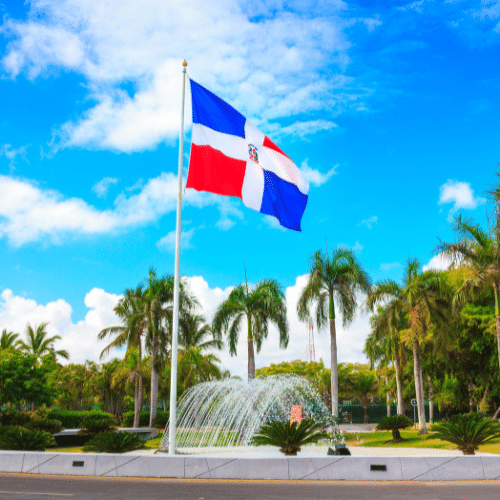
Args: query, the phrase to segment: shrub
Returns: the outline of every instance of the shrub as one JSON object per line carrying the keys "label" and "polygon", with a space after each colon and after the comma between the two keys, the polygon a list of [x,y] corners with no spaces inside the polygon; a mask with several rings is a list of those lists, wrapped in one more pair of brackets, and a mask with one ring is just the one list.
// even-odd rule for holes
{"label": "shrub", "polygon": [[[157,415],[153,423],[154,425],[164,429],[167,423],[168,423],[169,413],[168,411],[162,411],[158,410]],[[149,427],[150,412],[146,410],[142,410],[140,413],[139,424],[140,427]],[[134,411],[130,411],[123,414],[123,427],[132,427],[134,418]]]}
{"label": "shrub", "polygon": [[296,422],[273,422],[263,425],[252,439],[252,443],[256,445],[266,445],[279,446],[281,452],[287,455],[296,455],[303,445],[314,443],[327,437],[327,433],[321,430],[323,424],[320,422],[315,422],[311,419],[304,419],[298,426]]}
{"label": "shrub", "polygon": [[81,424],[83,428],[77,433],[80,435],[87,435],[94,436],[102,432],[106,432],[114,430],[114,426],[116,422],[112,416],[108,414],[96,414],[92,415],[88,415],[84,416]]}
{"label": "shrub", "polygon": [[26,412],[22,412],[15,410],[9,408],[9,409],[0,412],[1,415],[0,418],[1,425],[6,426],[24,426],[30,419],[30,415]]}
{"label": "shrub", "polygon": [[44,418],[44,419],[31,420],[24,426],[27,428],[33,430],[38,430],[47,432],[53,434],[60,432],[63,428],[61,422],[61,421],[53,419]]}
{"label": "shrub", "polygon": [[61,421],[63,428],[71,429],[76,428],[82,428],[82,421],[84,417],[90,415],[96,415],[113,417],[110,413],[103,412],[99,410],[85,411],[61,410],[53,410],[48,414],[48,418],[57,420]]}
{"label": "shrub", "polygon": [[413,426],[413,421],[407,417],[403,415],[395,415],[393,416],[386,416],[381,418],[376,426],[376,430],[392,430],[392,442],[397,443],[407,441],[401,437],[400,430],[406,428]]}
{"label": "shrub", "polygon": [[500,422],[487,417],[483,413],[474,413],[462,414],[451,417],[449,422],[444,422],[433,426],[433,430],[437,431],[435,437],[458,445],[458,449],[465,455],[474,455],[480,445],[500,437]]}
{"label": "shrub", "polygon": [[39,430],[31,430],[20,427],[11,427],[0,433],[0,449],[7,450],[43,451],[48,447],[57,445],[52,435],[47,432]]}
{"label": "shrub", "polygon": [[83,448],[84,451],[93,451],[109,453],[121,453],[134,450],[142,447],[143,444],[137,435],[138,434],[125,432],[101,432],[88,442]]}

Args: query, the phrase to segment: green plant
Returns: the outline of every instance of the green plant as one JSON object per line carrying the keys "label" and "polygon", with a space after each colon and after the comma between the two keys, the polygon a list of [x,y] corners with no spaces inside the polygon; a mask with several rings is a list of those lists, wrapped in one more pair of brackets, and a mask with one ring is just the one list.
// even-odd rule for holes
{"label": "green plant", "polygon": [[20,427],[10,427],[2,432],[0,435],[0,449],[7,450],[43,451],[48,447],[57,445],[52,435],[47,432],[39,430],[31,430]]}
{"label": "green plant", "polygon": [[115,422],[114,418],[110,415],[102,414],[86,415],[82,421],[82,429],[78,433],[78,435],[89,435],[94,436],[102,432],[108,432],[114,429]]}
{"label": "green plant", "polygon": [[[158,410],[156,417],[154,421],[154,425],[161,428],[165,428],[169,418],[169,411],[162,411]],[[146,410],[142,410],[140,413],[139,426],[144,427],[148,427],[150,418],[150,412]],[[134,418],[134,411],[128,411],[123,414],[123,425],[126,427],[132,427]]]}
{"label": "green plant", "polygon": [[2,426],[24,426],[30,419],[30,415],[26,412],[21,412],[10,408],[0,412],[0,421]]}
{"label": "green plant", "polygon": [[44,419],[38,419],[32,420],[26,423],[25,427],[32,430],[38,430],[47,432],[53,434],[60,432],[63,428],[61,423],[62,422],[54,419],[42,418]]}
{"label": "green plant", "polygon": [[266,445],[279,446],[281,452],[287,455],[296,455],[303,445],[314,443],[327,437],[327,433],[321,429],[322,423],[313,421],[312,419],[304,419],[300,424],[287,422],[273,422],[262,426],[252,439],[252,443],[256,445]]}
{"label": "green plant", "polygon": [[389,417],[387,416],[380,419],[376,427],[376,430],[391,430],[393,438],[391,442],[394,443],[404,442],[406,440],[401,437],[400,430],[406,428],[413,426],[413,421],[407,417],[403,415],[395,415]]}
{"label": "green plant", "polygon": [[143,447],[143,445],[136,433],[120,432],[101,432],[88,442],[83,448],[84,451],[93,451],[111,453],[121,453],[137,449]]}
{"label": "green plant", "polygon": [[451,417],[449,422],[444,422],[434,425],[433,429],[438,432],[435,437],[458,445],[458,449],[465,455],[474,455],[479,446],[500,437],[500,422],[487,417],[483,414],[478,412],[474,413],[462,414]]}
{"label": "green plant", "polygon": [[61,421],[63,428],[70,429],[78,428],[82,427],[82,422],[84,417],[90,415],[98,415],[102,417],[107,417],[105,416],[113,417],[110,413],[103,412],[98,410],[85,411],[65,410],[52,410],[48,415],[48,419],[53,419]]}

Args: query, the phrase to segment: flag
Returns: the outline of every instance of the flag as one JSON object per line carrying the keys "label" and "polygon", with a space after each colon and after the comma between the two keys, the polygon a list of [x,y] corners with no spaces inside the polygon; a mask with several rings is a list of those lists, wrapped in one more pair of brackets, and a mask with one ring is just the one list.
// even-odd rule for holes
{"label": "flag", "polygon": [[308,184],[299,169],[285,153],[265,135],[247,121],[245,117],[222,99],[190,79],[191,88],[193,120],[189,169],[186,187],[218,194],[240,198],[248,208],[276,217],[282,226],[301,232],[301,219],[308,200]]}

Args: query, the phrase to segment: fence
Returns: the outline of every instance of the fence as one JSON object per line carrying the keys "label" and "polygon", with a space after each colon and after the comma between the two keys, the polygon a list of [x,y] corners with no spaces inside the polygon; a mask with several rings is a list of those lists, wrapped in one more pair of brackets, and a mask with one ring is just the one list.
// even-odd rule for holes
{"label": "fence", "polygon": [[[360,405],[339,405],[339,411],[340,423],[344,422],[342,417],[344,413],[350,414],[352,418],[352,423],[364,423],[364,408]],[[387,416],[387,405],[373,404],[368,409],[369,423],[377,423],[382,417]],[[435,422],[440,420],[440,416],[437,404],[433,404],[433,421]],[[414,411],[411,405],[405,413],[407,417],[413,420],[414,416]],[[429,422],[429,404],[426,402],[425,407],[426,422]],[[397,405],[391,405],[391,415],[397,415]],[[418,413],[415,407],[415,420],[418,421]]]}

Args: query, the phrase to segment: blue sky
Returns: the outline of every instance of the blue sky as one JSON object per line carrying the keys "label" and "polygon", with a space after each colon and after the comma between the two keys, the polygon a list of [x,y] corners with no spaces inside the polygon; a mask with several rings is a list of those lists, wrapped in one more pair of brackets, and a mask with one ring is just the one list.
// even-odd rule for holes
{"label": "blue sky", "polygon": [[[271,218],[245,208],[239,200],[186,190],[184,198],[181,270],[200,299],[208,319],[233,286],[243,281],[245,261],[250,283],[274,276],[286,288],[291,334],[290,349],[280,352],[272,334],[256,359],[257,367],[285,359],[306,358],[307,329],[295,318],[295,303],[308,271],[308,258],[315,250],[343,245],[353,248],[374,280],[399,277],[408,255],[430,264],[438,238],[453,239],[449,219],[458,212],[484,222],[487,205],[485,192],[493,182],[498,160],[500,2],[428,1],[230,2],[181,1],[42,0],[24,3],[0,0],[0,294],[0,327],[22,332],[27,322],[49,321],[49,332],[62,336],[61,347],[70,350],[73,362],[97,358],[103,346],[94,339],[99,330],[116,322],[112,310],[123,290],[144,280],[152,264],[160,274],[174,272],[173,238],[181,90],[182,59],[188,60],[188,75],[230,103],[277,143],[298,164],[311,185],[301,233],[282,229]],[[339,333],[339,361],[363,361],[362,347],[369,328],[367,315],[361,315],[352,326]],[[237,359],[221,352],[222,363],[236,373],[246,373],[246,355],[243,343]],[[328,333],[316,335],[316,353],[329,366]],[[189,152],[190,106],[188,102],[185,152]]]}

